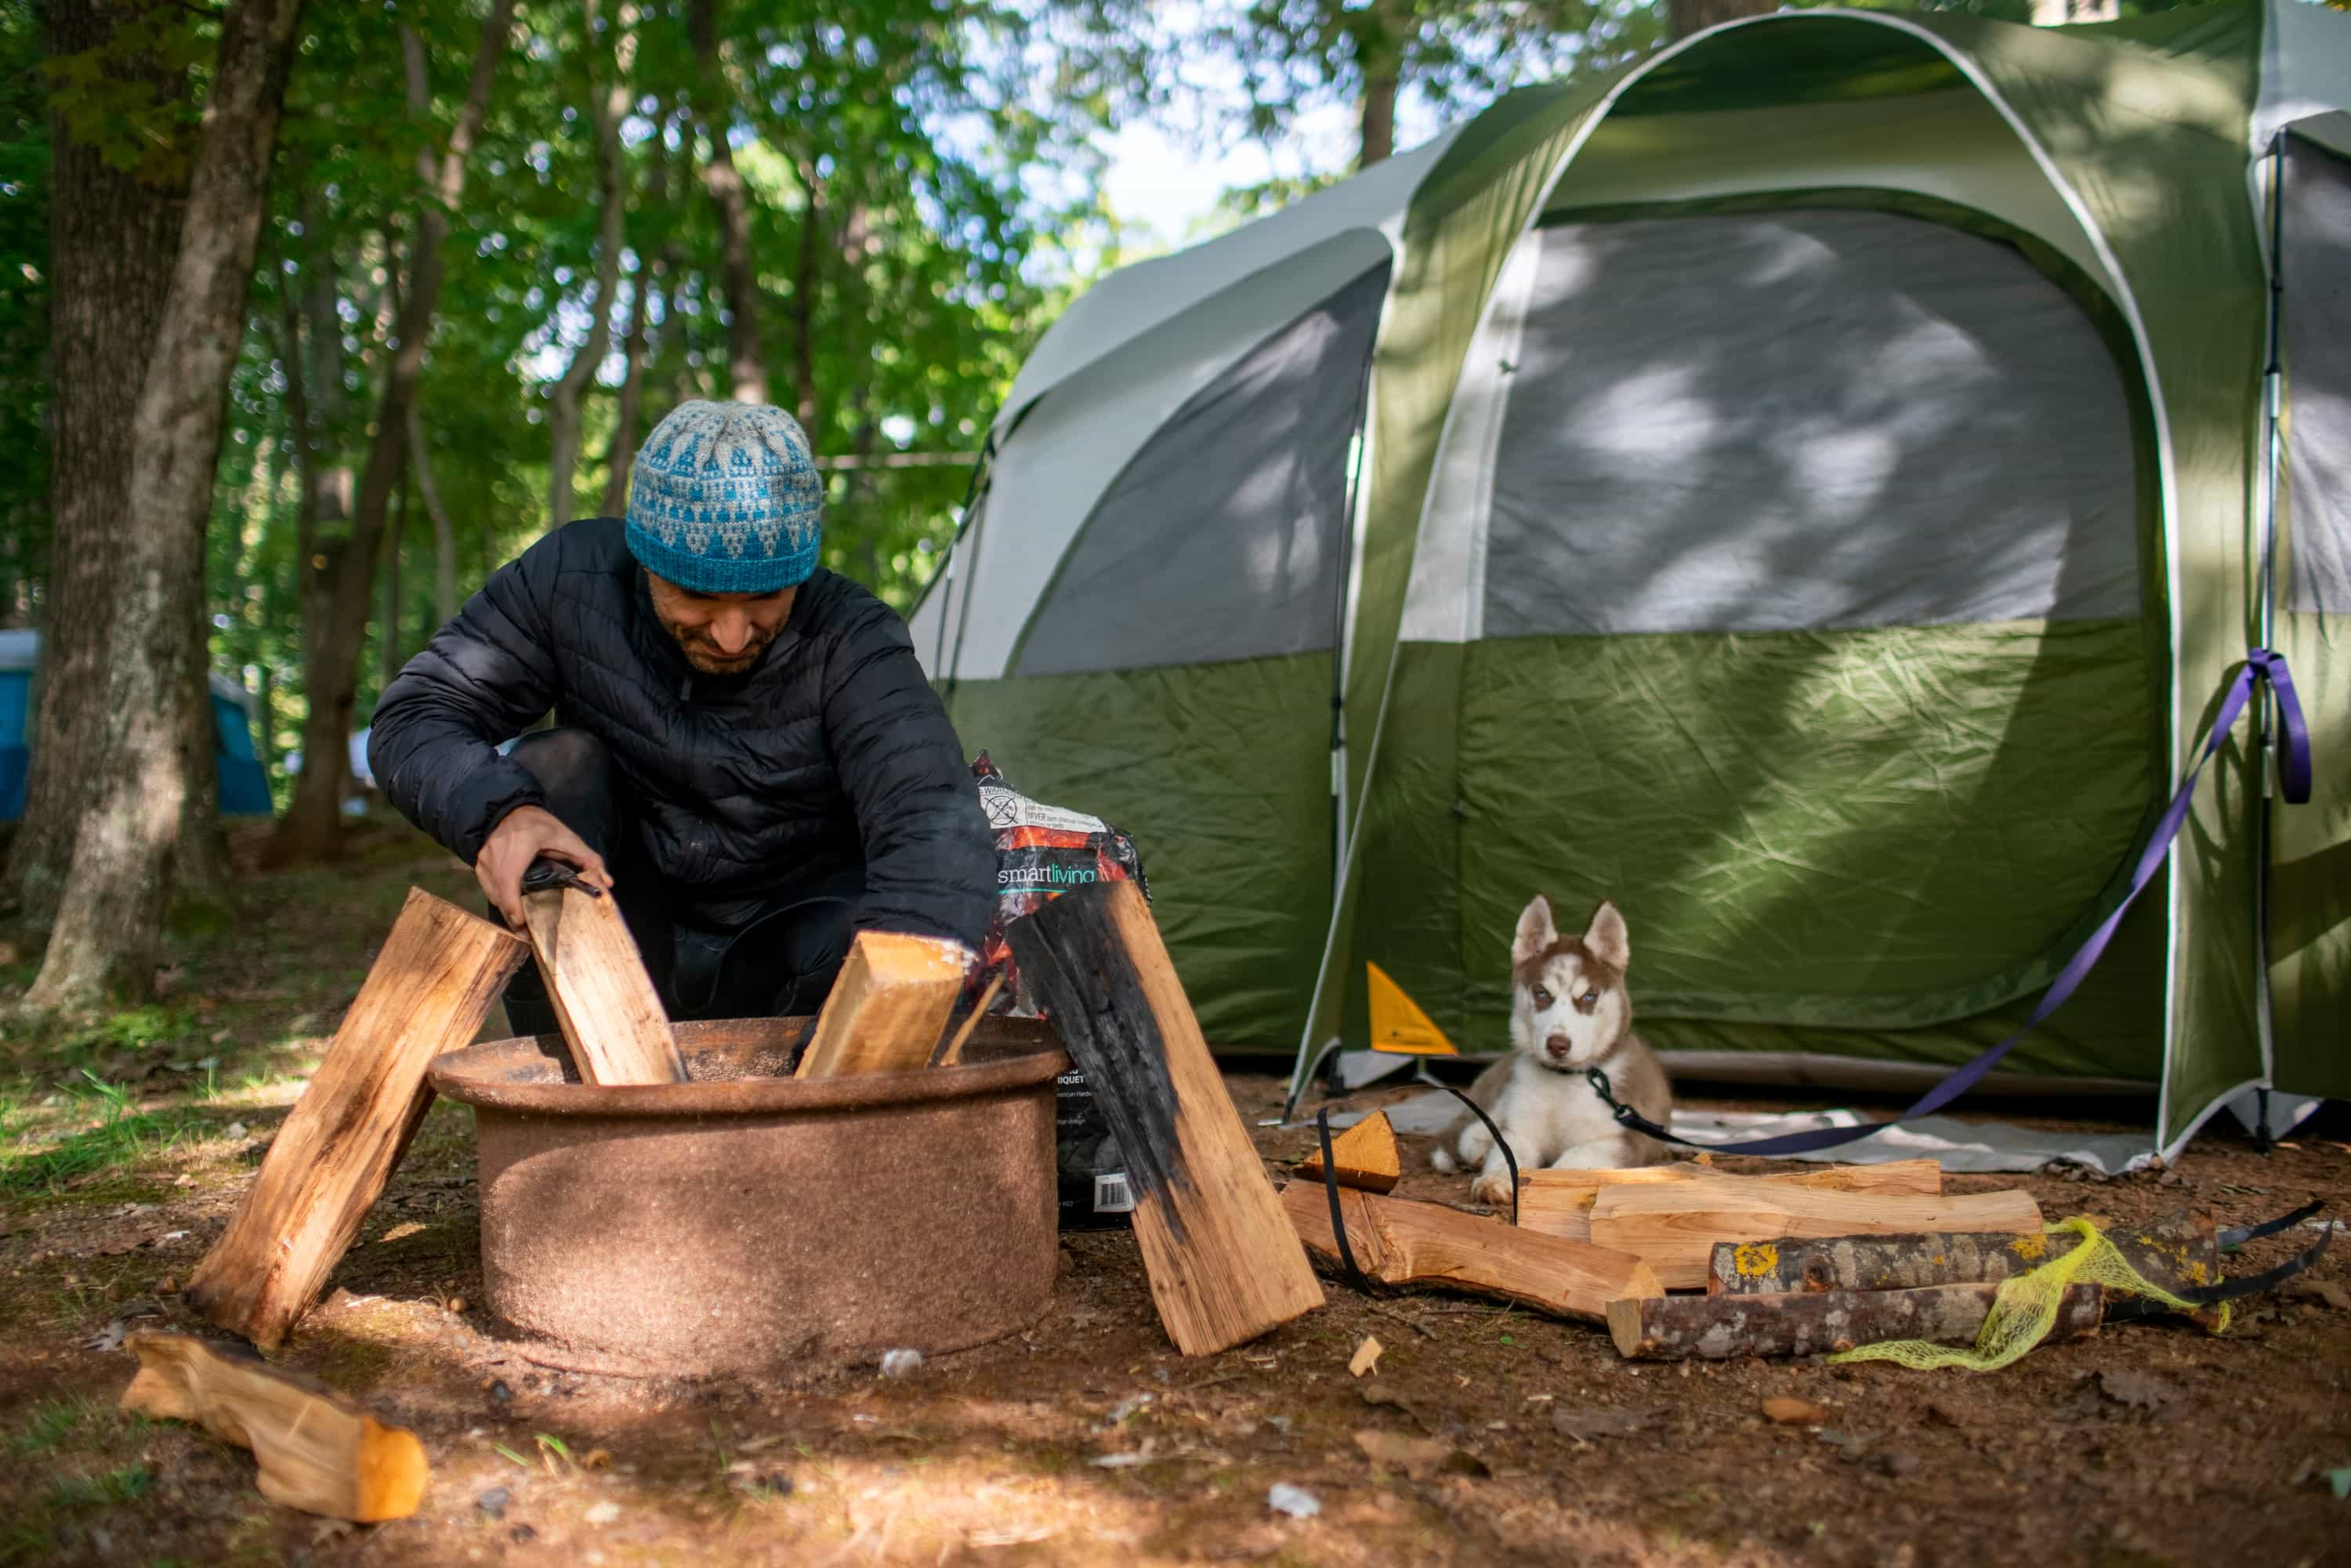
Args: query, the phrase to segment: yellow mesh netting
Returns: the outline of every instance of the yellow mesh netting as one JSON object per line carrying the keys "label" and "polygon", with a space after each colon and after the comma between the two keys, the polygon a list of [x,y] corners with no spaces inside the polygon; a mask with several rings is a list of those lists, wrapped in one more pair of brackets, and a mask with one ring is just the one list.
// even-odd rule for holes
{"label": "yellow mesh netting", "polygon": [[[2070,1232],[2081,1238],[2080,1245],[2033,1270],[2002,1281],[1974,1346],[1953,1347],[1916,1341],[1894,1341],[1858,1347],[1829,1357],[1832,1362],[1889,1360],[1917,1369],[1958,1367],[1979,1372],[1991,1372],[2011,1364],[2037,1345],[2053,1327],[2066,1290],[2074,1283],[2094,1283],[2108,1291],[2148,1298],[2182,1313],[2196,1311],[2195,1305],[2147,1281],[2091,1220],[2077,1217],[2043,1228],[2046,1235]],[[2225,1331],[2230,1310],[2224,1302],[2212,1332]]]}

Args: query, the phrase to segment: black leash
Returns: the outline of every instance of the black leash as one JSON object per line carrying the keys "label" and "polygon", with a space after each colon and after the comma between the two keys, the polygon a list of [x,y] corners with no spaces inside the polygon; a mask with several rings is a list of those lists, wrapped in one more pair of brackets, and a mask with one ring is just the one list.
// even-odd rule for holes
{"label": "black leash", "polygon": [[1357,1289],[1367,1293],[1375,1293],[1374,1283],[1362,1272],[1350,1245],[1340,1199],[1340,1189],[1335,1178],[1336,1166],[1328,1122],[1329,1109],[1326,1104],[1317,1113],[1317,1126],[1322,1163],[1322,1175],[1334,1237],[1343,1267],[1349,1282]]}
{"label": "black leash", "polygon": [[[1329,1106],[1318,1109],[1316,1121],[1322,1166],[1322,1176],[1336,1245],[1344,1273],[1351,1285],[1368,1293],[1376,1293],[1376,1285],[1358,1266],[1348,1238],[1336,1176],[1336,1165],[1329,1125]],[[1438,1083],[1470,1110],[1489,1133],[1504,1158],[1510,1176],[1512,1226],[1519,1224],[1519,1168],[1514,1154],[1495,1122],[1468,1095],[1450,1085]]]}
{"label": "black leash", "polygon": [[2299,1225],[2319,1214],[2325,1207],[2324,1200],[2314,1199],[2301,1207],[2273,1219],[2252,1226],[2224,1228],[2218,1233],[2217,1241],[2223,1251],[2233,1251],[2248,1241],[2266,1238]]}
{"label": "black leash", "polygon": [[[2270,1290],[2307,1270],[2326,1252],[2335,1224],[2328,1222],[2316,1244],[2285,1263],[2259,1274],[2221,1280],[2210,1286],[2172,1289],[2172,1295],[2197,1307],[2218,1305]],[[2273,1235],[2302,1223],[2324,1209],[2324,1202],[2315,1200],[2291,1213],[2258,1225],[2222,1230],[2219,1238],[2222,1248],[2231,1250],[2245,1240]],[[2171,1310],[2163,1303],[2148,1299],[2132,1299],[2116,1304],[2105,1314],[2110,1322],[2159,1316]]]}

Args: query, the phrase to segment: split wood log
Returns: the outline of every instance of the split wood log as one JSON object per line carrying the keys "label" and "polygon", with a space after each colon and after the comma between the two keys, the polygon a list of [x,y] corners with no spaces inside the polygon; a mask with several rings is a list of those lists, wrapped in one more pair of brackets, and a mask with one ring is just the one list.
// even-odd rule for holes
{"label": "split wood log", "polygon": [[526,895],[524,902],[529,938],[562,1032],[582,1082],[591,1085],[673,1084],[687,1082],[688,1075],[664,1007],[613,896],[566,886]]}
{"label": "split wood log", "polygon": [[1603,1188],[1593,1202],[1590,1231],[1594,1244],[1636,1254],[1650,1264],[1667,1289],[1703,1288],[1709,1276],[1713,1249],[1718,1242],[1939,1230],[1974,1230],[2039,1234],[2043,1221],[2032,1196],[2018,1189],[1975,1195],[1917,1196],[1828,1191],[1782,1186],[1734,1186],[1709,1181],[1620,1186]]}
{"label": "split wood log", "polygon": [[[1745,1295],[1800,1291],[1913,1289],[1956,1283],[1995,1283],[2064,1256],[2080,1243],[2074,1233],[2061,1230],[2039,1235],[1970,1232],[1849,1237],[1716,1244],[1707,1286],[1710,1293]],[[2102,1226],[2119,1252],[2149,1282],[2175,1293],[2211,1284],[2221,1276],[2214,1223],[2210,1217],[2185,1211],[2147,1224]],[[2199,1312],[2199,1322],[2217,1315]]]}
{"label": "split wood log", "polygon": [[1668,1183],[1721,1182],[1736,1186],[1758,1184],[1819,1190],[1932,1196],[1942,1192],[1942,1173],[1938,1163],[1929,1158],[1863,1166],[1837,1166],[1749,1176],[1729,1174],[1699,1162],[1680,1161],[1642,1167],[1585,1170],[1542,1169],[1522,1173],[1518,1216],[1520,1226],[1574,1239],[1590,1239],[1590,1215],[1599,1191],[1614,1186]]}
{"label": "split wood log", "polygon": [[327,1517],[371,1524],[413,1515],[426,1490],[430,1469],[422,1443],[413,1432],[381,1423],[354,1403],[321,1386],[180,1333],[141,1333],[127,1339],[141,1365],[118,1404],[123,1412],[195,1423],[218,1438],[252,1450],[257,1462],[257,1488],[270,1500]]}
{"label": "split wood log", "polygon": [[[1833,1353],[1887,1341],[1917,1340],[1948,1344],[1974,1344],[2000,1288],[1985,1282],[1889,1291],[1847,1291],[1749,1296],[1681,1296],[1611,1301],[1606,1312],[1611,1337],[1625,1358],[1650,1360],[1724,1359],[1740,1356],[1799,1356]],[[2102,1314],[2101,1294],[2095,1285],[2078,1284],[2065,1291],[2049,1340],[2074,1337],[2096,1328]]]}
{"label": "split wood log", "polygon": [[963,1051],[1005,983],[1006,972],[1000,967],[988,981],[967,1015],[945,1045],[937,1059],[937,1066],[960,1065]]}
{"label": "split wood log", "polygon": [[276,1136],[226,1230],[190,1277],[183,1297],[209,1321],[268,1350],[276,1347],[319,1293],[404,1152],[433,1096],[424,1076],[434,1057],[467,1043],[528,948],[506,930],[419,890],[413,890],[313,1078]]}
{"label": "split wood log", "polygon": [[1323,1305],[1324,1296],[1302,1246],[1290,1228],[1210,1053],[1144,898],[1132,881],[1093,883],[1063,894],[1007,930],[1013,956],[1088,1082],[1125,1160],[1135,1202],[1133,1221],[1155,1304],[1172,1341],[1186,1354],[1215,1354]]}
{"label": "split wood log", "polygon": [[[1635,1256],[1535,1232],[1437,1204],[1409,1201],[1343,1188],[1339,1195],[1349,1244],[1361,1272],[1384,1283],[1445,1286],[1510,1300],[1552,1313],[1596,1322],[1604,1321],[1611,1301],[1663,1294],[1655,1273]],[[1308,1249],[1327,1259],[1340,1258],[1325,1186],[1301,1180],[1285,1187],[1280,1205]]]}
{"label": "split wood log", "polygon": [[[1401,1179],[1401,1152],[1392,1124],[1384,1111],[1374,1111],[1361,1122],[1339,1134],[1331,1143],[1336,1181],[1342,1186],[1381,1194],[1390,1193]],[[1319,1145],[1297,1166],[1300,1178],[1320,1184],[1323,1175],[1323,1164]]]}
{"label": "split wood log", "polygon": [[955,941],[907,934],[860,931],[819,1017],[811,1040],[802,1054],[794,1076],[804,1079],[918,1070],[928,1066],[962,985],[971,955]]}

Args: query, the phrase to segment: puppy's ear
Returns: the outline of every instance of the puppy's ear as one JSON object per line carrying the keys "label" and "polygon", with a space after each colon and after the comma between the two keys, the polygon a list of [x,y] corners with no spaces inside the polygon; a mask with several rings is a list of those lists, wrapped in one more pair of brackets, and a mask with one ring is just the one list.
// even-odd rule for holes
{"label": "puppy's ear", "polygon": [[1546,896],[1539,894],[1526,906],[1519,919],[1512,948],[1512,964],[1514,967],[1529,963],[1554,944],[1558,936],[1551,905]]}
{"label": "puppy's ear", "polygon": [[1613,901],[1604,900],[1594,912],[1582,939],[1585,950],[1597,960],[1622,972],[1629,967],[1629,935],[1625,921]]}

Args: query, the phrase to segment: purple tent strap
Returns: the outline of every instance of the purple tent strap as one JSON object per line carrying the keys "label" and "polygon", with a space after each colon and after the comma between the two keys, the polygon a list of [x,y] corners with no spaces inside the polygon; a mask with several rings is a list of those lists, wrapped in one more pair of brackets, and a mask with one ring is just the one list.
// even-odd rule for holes
{"label": "purple tent strap", "polygon": [[2283,654],[2256,647],[2231,678],[2200,752],[2139,856],[2125,895],[2063,967],[2021,1029],[1952,1072],[1891,1121],[1793,1134],[1731,1145],[1697,1144],[1670,1133],[1617,1100],[1604,1072],[1594,1067],[1585,1076],[1621,1124],[1647,1135],[1721,1153],[1763,1155],[1791,1155],[1828,1148],[1869,1136],[1887,1127],[1937,1112],[1970,1092],[2030,1032],[2043,1023],[2072,996],[2105,951],[2123,917],[2137,896],[2154,879],[2187,819],[2202,768],[2215,755],[2263,679],[2272,685],[2278,702],[2282,746],[2281,787],[2287,803],[2306,803],[2312,787],[2312,757],[2304,716]]}

